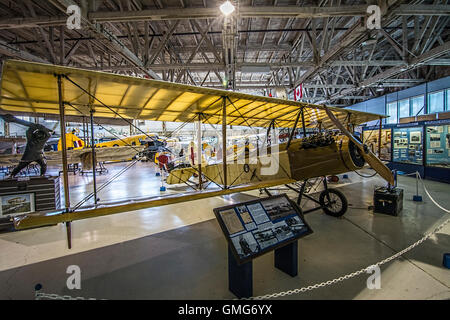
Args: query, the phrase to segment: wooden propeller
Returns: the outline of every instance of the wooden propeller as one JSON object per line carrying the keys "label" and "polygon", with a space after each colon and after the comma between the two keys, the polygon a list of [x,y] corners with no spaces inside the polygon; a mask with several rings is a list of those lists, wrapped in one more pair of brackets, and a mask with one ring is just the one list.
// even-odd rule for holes
{"label": "wooden propeller", "polygon": [[326,113],[330,119],[336,126],[345,135],[352,141],[359,150],[364,159],[379,175],[392,185],[396,182],[394,180],[394,176],[391,171],[375,154],[370,151],[368,147],[356,139],[344,126],[334,115],[328,108],[325,108]]}

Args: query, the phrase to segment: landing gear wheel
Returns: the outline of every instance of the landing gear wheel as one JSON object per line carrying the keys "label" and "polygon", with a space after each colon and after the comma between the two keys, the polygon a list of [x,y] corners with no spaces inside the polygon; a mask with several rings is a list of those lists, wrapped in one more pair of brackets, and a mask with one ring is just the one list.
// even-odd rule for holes
{"label": "landing gear wheel", "polygon": [[[339,217],[343,216],[346,212],[348,208],[348,203],[346,198],[343,193],[335,189],[330,189],[322,191],[319,197],[319,201],[323,209],[326,214],[335,217]],[[327,195],[329,195],[329,201]]]}

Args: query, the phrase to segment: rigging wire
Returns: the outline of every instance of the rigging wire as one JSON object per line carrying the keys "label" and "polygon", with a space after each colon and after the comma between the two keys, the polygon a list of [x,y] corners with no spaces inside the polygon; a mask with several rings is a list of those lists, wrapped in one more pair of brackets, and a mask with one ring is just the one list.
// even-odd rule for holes
{"label": "rigging wire", "polygon": [[[136,147],[132,145],[127,142],[113,132],[109,130],[94,120],[94,123],[102,128],[115,137],[119,140],[123,142],[123,143],[137,151],[137,152],[141,152],[139,149],[135,148]],[[69,102],[65,102],[69,105],[74,109],[79,112],[79,113],[83,115],[83,113],[81,113],[81,111],[70,103]]]}
{"label": "rigging wire", "polygon": [[[123,120],[146,136],[150,139],[155,142],[158,140],[153,137],[152,137],[137,126],[135,126],[132,122],[125,118],[113,109],[101,101],[100,100],[85,89],[72,80],[66,75],[61,75],[65,78],[70,82],[81,90],[89,96],[97,101],[102,105],[118,116]],[[165,147],[160,147],[163,149],[172,154],[171,150]]]}
{"label": "rigging wire", "polygon": [[[130,168],[135,164],[136,164],[138,160],[136,159],[130,164],[124,168],[118,173],[107,181],[101,186],[96,190],[98,192],[102,190]],[[100,126],[102,128],[107,131],[111,134],[116,137],[128,146],[132,148],[139,153],[142,152],[134,146],[125,141],[121,138],[111,131],[110,131],[97,122],[95,121],[94,121],[96,125]],[[79,208],[94,196],[94,192],[92,192],[80,201],[74,206],[73,210],[77,210]],[[72,103],[67,102],[67,104],[81,114],[82,114],[80,110],[71,104]]]}

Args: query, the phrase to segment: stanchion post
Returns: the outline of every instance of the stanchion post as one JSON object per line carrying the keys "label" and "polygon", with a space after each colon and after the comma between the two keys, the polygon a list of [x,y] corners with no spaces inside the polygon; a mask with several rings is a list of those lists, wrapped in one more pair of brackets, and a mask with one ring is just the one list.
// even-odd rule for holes
{"label": "stanchion post", "polygon": [[161,183],[160,190],[161,192],[165,192],[166,191],[166,187],[164,185],[164,171],[163,167],[160,162],[159,164],[160,174],[160,179]]}
{"label": "stanchion post", "polygon": [[413,197],[413,201],[418,202],[422,202],[422,196],[419,195],[419,174],[417,170],[416,172],[416,193]]}

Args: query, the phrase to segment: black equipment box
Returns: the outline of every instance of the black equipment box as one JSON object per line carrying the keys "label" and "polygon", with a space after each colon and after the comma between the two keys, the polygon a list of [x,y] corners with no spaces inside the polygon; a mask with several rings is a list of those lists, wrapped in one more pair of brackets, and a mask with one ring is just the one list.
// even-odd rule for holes
{"label": "black equipment box", "polygon": [[403,207],[403,189],[395,188],[389,189],[385,187],[380,187],[375,189],[374,194],[374,213],[381,213],[396,216],[402,211]]}
{"label": "black equipment box", "polygon": [[56,177],[46,176],[42,177],[38,176],[22,177],[0,180],[0,230],[12,226],[12,217],[38,211],[47,211],[60,209],[60,178]]}

